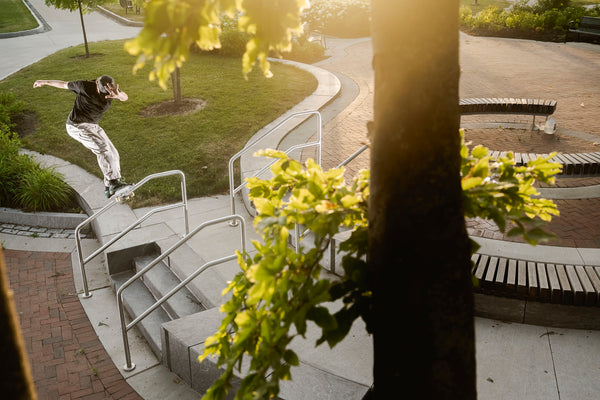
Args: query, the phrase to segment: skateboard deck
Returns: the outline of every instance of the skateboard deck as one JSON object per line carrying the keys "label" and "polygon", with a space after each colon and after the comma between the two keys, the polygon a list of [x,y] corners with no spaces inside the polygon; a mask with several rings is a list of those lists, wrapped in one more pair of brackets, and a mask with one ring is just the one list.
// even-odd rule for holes
{"label": "skateboard deck", "polygon": [[133,189],[133,185],[128,185],[117,189],[117,190],[114,195],[113,195],[117,202],[125,201],[129,200],[133,198],[135,194],[132,189]]}

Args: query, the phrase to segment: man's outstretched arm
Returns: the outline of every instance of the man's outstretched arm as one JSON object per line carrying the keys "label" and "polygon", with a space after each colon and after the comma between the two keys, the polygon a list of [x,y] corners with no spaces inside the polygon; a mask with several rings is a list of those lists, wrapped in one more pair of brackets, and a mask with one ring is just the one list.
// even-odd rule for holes
{"label": "man's outstretched arm", "polygon": [[68,89],[68,82],[64,81],[56,80],[36,80],[33,85],[34,89],[35,88],[47,85],[50,86],[62,89]]}

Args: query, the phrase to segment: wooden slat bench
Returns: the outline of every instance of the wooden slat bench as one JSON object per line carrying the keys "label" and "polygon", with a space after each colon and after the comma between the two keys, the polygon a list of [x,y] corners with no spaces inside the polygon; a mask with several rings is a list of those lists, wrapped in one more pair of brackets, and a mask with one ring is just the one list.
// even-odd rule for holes
{"label": "wooden slat bench", "polygon": [[459,109],[461,115],[485,114],[510,114],[533,115],[532,130],[535,126],[535,120],[536,116],[543,116],[547,118],[555,112],[557,103],[556,100],[530,99],[519,98],[463,98],[459,100]]}
{"label": "wooden slat bench", "polygon": [[567,265],[529,261],[479,254],[474,254],[472,258],[474,265],[473,274],[479,281],[477,292],[499,296],[568,305],[587,306],[600,306],[600,266]]}
{"label": "wooden slat bench", "polygon": [[[596,175],[600,174],[600,152],[596,152],[594,153],[564,153],[558,154],[550,160],[550,161],[562,164],[562,171],[559,175],[565,176],[578,175],[586,176],[589,175]],[[516,165],[526,165],[529,161],[534,160],[540,157],[548,157],[548,154],[519,153],[515,152],[514,157]],[[492,158],[496,158],[500,156],[505,156],[507,152],[505,151],[490,150],[490,154]]]}
{"label": "wooden slat bench", "polygon": [[587,16],[583,16],[580,22],[574,21],[569,22],[569,28],[565,37],[565,42],[569,40],[569,37],[573,37],[576,38],[575,41],[582,41],[581,38],[584,41],[600,42],[600,18]]}

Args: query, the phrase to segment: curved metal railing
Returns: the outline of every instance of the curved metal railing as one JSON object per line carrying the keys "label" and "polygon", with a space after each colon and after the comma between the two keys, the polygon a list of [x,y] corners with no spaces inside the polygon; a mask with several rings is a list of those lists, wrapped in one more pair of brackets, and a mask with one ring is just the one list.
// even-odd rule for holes
{"label": "curved metal railing", "polygon": [[187,235],[189,231],[189,221],[185,176],[183,172],[178,170],[172,170],[150,175],[146,177],[129,189],[126,194],[127,195],[131,193],[149,181],[155,179],[173,175],[179,175],[181,180],[181,189],[182,201],[174,204],[158,207],[150,211],[125,229],[86,258],[83,258],[80,234],[81,230],[105,212],[115,205],[120,202],[120,198],[114,197],[103,207],[76,227],[75,232],[76,244],[79,263],[83,283],[84,293],[80,297],[87,298],[92,296],[88,288],[88,283],[84,265],[101,253],[151,216],[156,213],[180,207],[184,208],[184,216],[185,234]]}
{"label": "curved metal railing", "polygon": [[[317,139],[314,141],[301,144],[295,145],[286,150],[286,154],[290,154],[293,151],[313,146],[317,147],[317,164],[321,165],[321,152],[322,130],[322,119],[319,111],[306,111],[292,114],[274,127],[256,139],[251,143],[247,144],[243,149],[230,158],[229,163],[229,179],[230,193],[231,215],[235,214],[235,196],[244,186],[243,180],[239,186],[235,187],[234,166],[234,162],[253,148],[253,146],[292,119],[297,117],[315,115],[317,118]],[[269,168],[275,161],[269,163],[252,176],[258,176]]]}
{"label": "curved metal railing", "polygon": [[235,254],[220,258],[206,263],[199,268],[183,280],[149,308],[126,325],[122,294],[124,290],[128,287],[136,280],[162,261],[204,228],[208,226],[232,220],[236,220],[236,226],[240,224],[241,242],[242,253],[246,254],[246,231],[244,218],[238,215],[230,215],[224,217],[218,218],[201,224],[142,269],[120,286],[117,292],[117,302],[120,318],[126,363],[123,369],[129,371],[135,369],[135,364],[132,363],[127,332],[172,296],[194,279],[201,273],[207,269],[222,263],[236,259],[237,255]]}

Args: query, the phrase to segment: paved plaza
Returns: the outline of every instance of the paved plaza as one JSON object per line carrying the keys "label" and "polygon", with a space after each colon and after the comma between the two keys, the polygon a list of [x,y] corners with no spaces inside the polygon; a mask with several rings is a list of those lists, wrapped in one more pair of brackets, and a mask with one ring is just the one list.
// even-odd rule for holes
{"label": "paved plaza", "polygon": [[[74,240],[34,238],[4,233],[0,236],[24,336],[31,363],[39,399],[184,399],[197,397],[174,375],[162,371],[160,366],[128,375],[121,372],[122,361],[106,350],[105,338],[98,335],[102,330],[111,328],[112,322],[91,316],[75,294],[73,262]],[[589,143],[600,142],[600,125],[596,120],[600,112],[600,46],[575,43],[543,43],[530,41],[471,37],[460,33],[461,97],[528,97],[557,99],[558,105],[554,117],[564,137],[576,137]],[[600,392],[600,371],[597,360],[600,355],[600,332],[516,324],[481,318],[476,318],[478,398],[489,400],[511,399],[530,400],[538,399],[579,400],[595,398]],[[323,134],[323,164],[325,168],[334,167],[367,142],[367,122],[372,120],[374,80],[371,64],[372,48],[370,39],[343,39],[329,38],[328,43],[330,57],[315,65],[337,75],[342,82],[343,105],[325,122]],[[29,0],[52,29],[38,34],[0,40],[0,51],[14,56],[0,58],[0,79],[62,48],[82,43],[78,15],[46,7],[42,0]],[[568,248],[600,248],[600,194],[584,198],[555,198],[562,215],[548,226],[559,238],[547,245]],[[95,12],[85,16],[89,41],[134,37],[140,28],[123,26]],[[484,221],[469,221],[470,235],[491,239],[509,240]],[[557,187],[568,188],[587,187],[600,193],[600,178],[559,178]],[[369,153],[365,152],[349,166],[350,173],[369,166]],[[494,134],[484,142],[488,147],[500,150],[506,145],[502,135]],[[227,209],[228,196],[194,200],[192,207],[209,201]]]}

